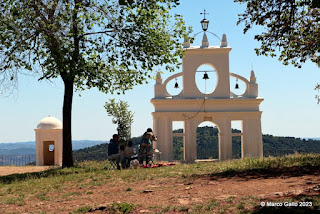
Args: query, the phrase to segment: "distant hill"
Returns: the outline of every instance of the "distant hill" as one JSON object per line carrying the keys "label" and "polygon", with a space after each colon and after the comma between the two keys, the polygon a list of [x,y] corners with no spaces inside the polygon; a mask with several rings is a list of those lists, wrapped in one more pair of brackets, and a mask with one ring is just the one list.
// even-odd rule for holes
{"label": "distant hill", "polygon": [[[264,155],[265,157],[272,156],[280,156],[290,154],[292,154],[296,152],[301,153],[320,153],[320,141],[312,139],[303,139],[291,137],[278,137],[270,135],[263,135],[263,143]],[[202,159],[211,158],[218,159],[218,132],[217,128],[211,127],[197,127],[197,155],[198,159]],[[74,151],[74,157],[77,161],[90,160],[105,160],[107,156],[107,152],[108,144],[104,143],[106,144],[97,145],[93,147],[87,148],[82,149]],[[173,137],[173,151],[175,160],[183,160],[183,137]],[[232,147],[233,158],[241,158],[241,137],[233,137]],[[139,144],[141,137],[133,137],[132,140],[136,148]],[[182,129],[172,131],[178,133],[182,133]],[[238,130],[234,129],[233,132],[241,132]]]}
{"label": "distant hill", "polygon": [[310,140],[308,139],[313,140],[320,140],[320,138],[303,138],[301,139]]}
{"label": "distant hill", "polygon": [[[0,155],[18,155],[35,154],[35,142],[33,141],[30,141],[26,142],[6,143],[0,143]],[[84,140],[74,140],[73,143],[73,150],[76,150],[88,147],[91,147],[98,144],[106,143],[106,141],[102,141]]]}
{"label": "distant hill", "polygon": [[0,155],[20,155],[35,154],[35,148],[19,148],[15,149],[0,149]]}
{"label": "distant hill", "polygon": [[97,145],[94,146],[81,149],[73,151],[73,158],[78,161],[91,160],[102,161],[107,159],[108,153],[108,143],[105,143]]}

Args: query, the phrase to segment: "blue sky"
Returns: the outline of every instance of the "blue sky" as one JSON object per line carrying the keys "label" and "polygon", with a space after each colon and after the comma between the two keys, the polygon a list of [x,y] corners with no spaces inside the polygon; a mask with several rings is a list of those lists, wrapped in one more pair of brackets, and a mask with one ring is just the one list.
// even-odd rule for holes
{"label": "blue sky", "polygon": [[[285,66],[275,58],[269,58],[255,55],[254,48],[259,47],[259,43],[253,40],[253,36],[264,29],[256,28],[243,35],[243,26],[236,26],[237,14],[244,11],[244,6],[229,0],[222,1],[214,0],[183,0],[178,8],[173,11],[182,14],[188,26],[192,26],[195,33],[201,31],[200,20],[204,17],[200,15],[204,8],[210,13],[207,17],[210,21],[209,30],[221,37],[223,33],[227,34],[228,43],[232,48],[230,55],[230,72],[240,74],[248,79],[252,65],[255,72],[259,86],[259,95],[265,99],[260,106],[262,112],[262,130],[264,134],[270,134],[278,136],[311,137],[320,137],[320,105],[316,104],[314,87],[320,80],[320,69],[314,64],[310,62],[305,63],[301,69],[291,66]],[[34,140],[34,130],[41,119],[49,115],[62,119],[63,85],[60,79],[38,82],[37,77],[27,76],[19,76],[19,88],[15,95],[8,98],[0,97],[0,142],[13,142]],[[104,94],[95,89],[88,90],[81,93],[81,97],[76,92],[73,102],[73,139],[109,140],[116,131],[116,126],[112,123],[103,106],[106,101],[111,98],[121,99],[128,102],[134,114],[134,122],[132,126],[132,136],[140,136],[148,127],[152,127],[152,119],[151,112],[155,111],[150,101],[154,95],[154,82],[152,79],[148,85],[140,85],[135,87],[125,95],[117,96],[109,94]],[[219,41],[215,37],[208,35],[210,45],[219,45]],[[193,45],[198,46],[201,41],[201,34],[196,37]],[[165,79],[175,73],[166,73],[161,76]],[[181,72],[181,68],[175,72]],[[234,87],[233,82],[230,87]]]}

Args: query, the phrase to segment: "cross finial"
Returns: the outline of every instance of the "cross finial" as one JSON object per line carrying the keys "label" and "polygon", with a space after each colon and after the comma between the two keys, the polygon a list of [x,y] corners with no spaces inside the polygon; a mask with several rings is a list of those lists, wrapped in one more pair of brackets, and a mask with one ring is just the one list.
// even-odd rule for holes
{"label": "cross finial", "polygon": [[205,19],[205,15],[210,13],[206,13],[206,10],[204,8],[204,12],[199,14],[204,15],[204,19]]}

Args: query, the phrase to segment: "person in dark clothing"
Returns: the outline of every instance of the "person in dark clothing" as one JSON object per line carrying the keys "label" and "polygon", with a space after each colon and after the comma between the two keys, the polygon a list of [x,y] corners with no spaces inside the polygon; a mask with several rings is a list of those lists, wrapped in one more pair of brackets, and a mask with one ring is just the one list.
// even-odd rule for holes
{"label": "person in dark clothing", "polygon": [[145,132],[141,140],[139,147],[139,156],[138,154],[139,163],[142,164],[144,163],[144,159],[146,161],[146,165],[148,165],[149,161],[151,160],[152,154],[152,141],[150,139],[152,133],[148,132]]}
{"label": "person in dark clothing", "polygon": [[119,144],[118,139],[119,141],[119,136],[116,134],[114,134],[113,137],[113,139],[111,139],[109,144],[108,147],[108,156],[112,156],[112,155],[120,153],[119,152]]}
{"label": "person in dark clothing", "polygon": [[119,136],[116,134],[114,134],[113,137],[114,138],[110,140],[108,147],[108,159],[112,161],[115,161],[117,165],[117,169],[120,169],[120,164],[119,166],[120,159],[119,148],[119,144],[118,139],[119,141]]}

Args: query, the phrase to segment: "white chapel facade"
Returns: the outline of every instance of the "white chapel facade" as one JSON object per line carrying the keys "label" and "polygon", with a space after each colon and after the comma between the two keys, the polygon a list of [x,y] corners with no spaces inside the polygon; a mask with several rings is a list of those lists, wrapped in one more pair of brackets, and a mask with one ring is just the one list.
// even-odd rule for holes
{"label": "white chapel facade", "polygon": [[61,121],[54,117],[49,116],[42,119],[37,126],[35,130],[36,144],[36,165],[39,166],[51,165],[60,166],[62,165],[62,151],[63,147],[62,140],[62,125]]}
{"label": "white chapel facade", "polygon": [[[201,46],[190,46],[190,42],[187,38],[184,43],[185,55],[182,60],[182,72],[175,74],[163,81],[160,73],[157,74],[156,83],[154,87],[155,92],[155,96],[151,101],[155,108],[153,114],[153,123],[154,133],[158,136],[158,141],[154,143],[154,148],[162,151],[162,160],[173,161],[173,137],[178,136],[183,137],[184,146],[184,153],[183,157],[185,162],[193,162],[197,159],[196,130],[199,124],[205,121],[213,122],[218,127],[219,145],[219,160],[226,160],[232,158],[232,136],[241,136],[241,157],[263,157],[261,121],[261,117],[262,111],[258,108],[264,98],[258,97],[258,86],[254,72],[252,70],[249,79],[229,71],[229,53],[232,48],[228,46],[226,35],[224,33],[219,46],[210,46],[205,31],[204,33]],[[216,87],[212,93],[206,94],[202,93],[197,87],[195,78],[197,70],[201,65],[208,65],[214,68],[217,78],[217,83]],[[182,77],[183,88],[179,95],[173,96],[169,94],[166,87],[169,82],[178,77]],[[234,77],[241,81],[245,84],[246,88],[245,92],[241,95],[234,94],[230,89],[230,77]],[[172,133],[172,123],[176,121],[184,121],[184,133]],[[232,133],[231,124],[232,121],[241,121],[242,127],[242,133]]]}

